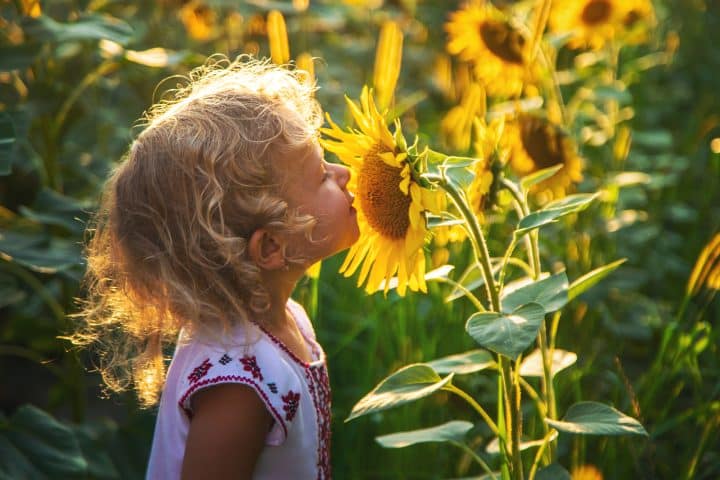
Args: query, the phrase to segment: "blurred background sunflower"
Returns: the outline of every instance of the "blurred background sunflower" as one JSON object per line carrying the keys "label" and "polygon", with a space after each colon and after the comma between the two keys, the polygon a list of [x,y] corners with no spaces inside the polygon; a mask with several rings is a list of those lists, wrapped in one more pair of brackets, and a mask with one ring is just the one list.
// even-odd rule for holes
{"label": "blurred background sunflower", "polygon": [[499,96],[515,96],[519,94],[528,75],[527,56],[527,41],[524,34],[510,22],[506,16],[489,3],[477,2],[466,5],[451,14],[445,28],[448,35],[447,51],[461,60],[472,63],[475,77],[484,85],[490,95]]}
{"label": "blurred background sunflower", "polygon": [[573,185],[582,180],[582,160],[578,154],[576,146],[572,139],[560,126],[537,114],[527,113],[520,113],[507,125],[505,140],[509,150],[509,163],[513,171],[522,176],[557,165],[564,165],[556,174],[536,185],[534,189],[539,195],[541,203],[552,198],[562,197],[571,189]]}
{"label": "blurred background sunflower", "polygon": [[557,33],[573,32],[568,42],[568,46],[572,48],[583,48],[600,49],[619,32],[623,29],[623,23],[629,10],[628,3],[634,4],[636,0],[557,0],[553,2],[549,21],[550,29]]}

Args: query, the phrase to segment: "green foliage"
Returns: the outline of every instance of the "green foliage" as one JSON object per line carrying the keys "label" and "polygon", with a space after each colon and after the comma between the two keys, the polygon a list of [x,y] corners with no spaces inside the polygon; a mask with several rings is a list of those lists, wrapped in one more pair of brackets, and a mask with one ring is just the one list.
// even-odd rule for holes
{"label": "green foliage", "polygon": [[594,435],[624,435],[629,434],[648,435],[642,425],[635,419],[623,414],[614,408],[595,402],[579,402],[570,407],[562,421],[546,419],[546,423],[560,431],[577,434]]}

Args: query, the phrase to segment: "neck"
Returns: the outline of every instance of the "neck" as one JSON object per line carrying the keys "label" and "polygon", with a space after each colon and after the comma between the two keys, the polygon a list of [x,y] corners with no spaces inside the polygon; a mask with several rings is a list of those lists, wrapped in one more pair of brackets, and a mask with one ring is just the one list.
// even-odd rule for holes
{"label": "neck", "polygon": [[271,329],[284,326],[287,322],[286,304],[298,281],[304,273],[302,269],[291,268],[287,270],[264,271],[262,275],[264,284],[270,297],[270,308],[265,313],[263,317],[266,325]]}

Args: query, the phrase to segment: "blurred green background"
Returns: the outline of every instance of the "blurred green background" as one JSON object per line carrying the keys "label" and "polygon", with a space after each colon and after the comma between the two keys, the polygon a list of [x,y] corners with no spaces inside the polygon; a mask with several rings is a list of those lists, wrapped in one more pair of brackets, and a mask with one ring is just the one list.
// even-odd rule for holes
{"label": "blurred green background", "polygon": [[[445,50],[444,24],[460,2],[406,0],[384,1],[180,1],[135,2],[106,0],[25,2],[0,2],[0,478],[142,478],[149,450],[154,418],[153,410],[140,410],[132,394],[104,396],[91,352],[73,350],[62,336],[70,333],[83,270],[82,247],[84,225],[95,207],[104,179],[131,142],[133,124],[156,98],[156,84],[174,74],[186,73],[213,53],[270,55],[265,20],[270,9],[281,10],[287,23],[291,58],[313,55],[320,103],[336,120],[346,118],[343,94],[357,98],[363,83],[371,83],[378,30],[386,19],[398,22],[404,34],[403,64],[395,99],[408,135],[417,134],[423,142],[443,148],[438,132],[441,118],[458,102],[443,91],[435,61]],[[659,23],[649,43],[620,51],[618,71],[628,83],[620,102],[634,113],[621,124],[632,132],[632,145],[621,166],[604,161],[612,144],[580,142],[588,168],[578,190],[606,189],[601,202],[579,218],[554,226],[541,243],[545,261],[565,263],[570,279],[619,258],[629,259],[620,270],[564,309],[557,346],[578,353],[578,364],[557,378],[560,412],[577,400],[603,400],[643,421],[650,438],[560,439],[560,459],[569,469],[594,464],[605,478],[720,478],[720,376],[717,283],[687,296],[687,281],[700,252],[720,228],[720,2],[712,0],[666,0],[654,2]],[[367,295],[336,273],[342,258],[325,261],[319,281],[303,280],[295,294],[315,315],[317,335],[327,351],[333,392],[333,468],[336,479],[457,478],[480,474],[465,455],[449,446],[423,445],[385,451],[373,440],[378,435],[428,426],[452,419],[473,419],[471,411],[456,399],[442,393],[406,407],[343,423],[353,405],[381,379],[400,366],[475,348],[462,327],[473,306],[463,301],[443,303],[449,287],[431,283],[429,295]],[[598,64],[580,68],[577,53],[562,49],[558,57],[558,70],[587,78],[602,77]],[[494,404],[495,385],[480,374],[460,381],[479,399]],[[499,254],[504,243],[502,221],[489,226],[489,248]],[[577,138],[598,120],[589,113],[568,127]],[[460,246],[450,248],[451,262],[461,265],[471,252]],[[531,9],[534,2],[498,1],[498,7]],[[574,98],[583,82],[561,86],[565,97]]]}

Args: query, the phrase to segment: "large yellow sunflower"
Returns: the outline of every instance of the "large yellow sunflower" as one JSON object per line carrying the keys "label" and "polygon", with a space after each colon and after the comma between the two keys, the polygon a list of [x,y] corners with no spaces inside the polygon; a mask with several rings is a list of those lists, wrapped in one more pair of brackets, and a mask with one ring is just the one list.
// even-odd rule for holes
{"label": "large yellow sunflower", "polygon": [[450,20],[445,26],[448,36],[447,51],[461,59],[472,63],[475,77],[483,83],[490,95],[499,96],[514,96],[520,93],[527,76],[527,51],[529,43],[521,31],[514,27],[503,14],[489,3],[467,4],[461,9],[450,14]]}
{"label": "large yellow sunflower", "polygon": [[572,32],[573,36],[568,42],[568,46],[572,48],[583,48],[600,49],[623,29],[623,22],[628,10],[626,6],[629,3],[635,3],[635,0],[557,0],[553,3],[549,21],[550,29],[555,32]]}
{"label": "large yellow sunflower", "polygon": [[563,197],[572,185],[582,180],[582,161],[578,154],[576,146],[569,135],[559,126],[540,116],[534,114],[522,113],[507,125],[505,140],[510,150],[509,162],[512,168],[517,174],[522,176],[557,165],[564,165],[556,174],[535,186],[534,190],[538,192],[550,192],[554,198]]}
{"label": "large yellow sunflower", "polygon": [[424,247],[427,231],[424,213],[428,211],[437,212],[438,193],[422,188],[413,177],[413,166],[404,145],[399,145],[378,110],[368,88],[363,87],[359,105],[347,98],[350,111],[359,129],[344,131],[328,117],[330,128],[321,129],[326,138],[321,140],[322,146],[327,150],[336,154],[351,170],[351,178],[348,184],[348,190],[355,195],[360,235],[360,240],[351,247],[341,269],[345,276],[350,276],[362,265],[358,281],[358,287],[365,283],[366,292],[373,293],[385,280],[385,293],[389,288],[390,279],[397,274],[398,280],[397,292],[403,297],[408,287],[412,290],[426,292]]}

